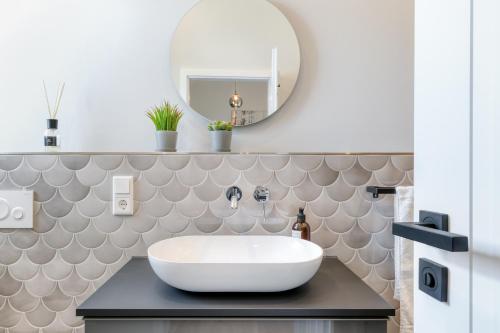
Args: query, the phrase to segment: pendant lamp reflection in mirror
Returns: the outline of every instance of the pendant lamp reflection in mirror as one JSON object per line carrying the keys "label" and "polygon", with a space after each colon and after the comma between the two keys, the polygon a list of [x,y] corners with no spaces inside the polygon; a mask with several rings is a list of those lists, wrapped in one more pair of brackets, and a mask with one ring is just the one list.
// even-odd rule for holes
{"label": "pendant lamp reflection in mirror", "polygon": [[232,96],[230,97],[229,102],[230,107],[232,108],[231,113],[231,123],[234,127],[237,123],[237,109],[241,108],[243,104],[243,100],[237,91],[236,82],[234,84],[234,92]]}

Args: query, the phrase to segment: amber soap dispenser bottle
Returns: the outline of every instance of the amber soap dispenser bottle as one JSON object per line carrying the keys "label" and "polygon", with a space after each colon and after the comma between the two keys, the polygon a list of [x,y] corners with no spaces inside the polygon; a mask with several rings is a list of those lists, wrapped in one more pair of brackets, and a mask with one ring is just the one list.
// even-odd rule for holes
{"label": "amber soap dispenser bottle", "polygon": [[295,238],[299,238],[305,240],[310,240],[310,227],[306,221],[306,217],[304,213],[304,209],[300,207],[299,212],[297,216],[297,221],[293,224],[292,229],[292,237]]}

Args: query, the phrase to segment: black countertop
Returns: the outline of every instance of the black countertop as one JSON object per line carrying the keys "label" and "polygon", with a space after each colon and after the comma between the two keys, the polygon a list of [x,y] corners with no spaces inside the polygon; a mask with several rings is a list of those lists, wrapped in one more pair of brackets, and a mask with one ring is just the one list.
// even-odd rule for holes
{"label": "black countertop", "polygon": [[134,258],[128,263],[76,310],[76,315],[95,318],[111,317],[115,318],[124,317],[189,318],[315,318],[327,319],[346,318],[384,318],[395,315],[395,309],[361,280],[336,258],[325,258],[317,274],[306,284],[293,290],[276,293],[195,293],[178,290],[161,281],[152,270],[146,258]]}

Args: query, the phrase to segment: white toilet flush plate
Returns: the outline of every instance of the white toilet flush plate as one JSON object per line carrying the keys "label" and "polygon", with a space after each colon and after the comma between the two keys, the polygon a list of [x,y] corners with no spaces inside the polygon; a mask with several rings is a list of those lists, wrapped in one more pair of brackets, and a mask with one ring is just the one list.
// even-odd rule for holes
{"label": "white toilet flush plate", "polygon": [[0,229],[7,228],[33,228],[33,191],[0,191]]}

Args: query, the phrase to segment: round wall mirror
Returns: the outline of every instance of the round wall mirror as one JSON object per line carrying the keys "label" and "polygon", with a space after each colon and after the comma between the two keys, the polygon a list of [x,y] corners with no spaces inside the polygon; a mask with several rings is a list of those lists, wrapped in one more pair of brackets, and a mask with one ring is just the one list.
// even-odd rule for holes
{"label": "round wall mirror", "polygon": [[298,41],[293,28],[281,11],[266,0],[200,0],[186,15],[181,21],[172,40],[171,51],[171,75],[180,95],[191,108],[210,120],[222,120],[231,122],[235,126],[244,126],[256,123],[270,116],[281,108],[292,92],[298,77],[300,65],[300,51]]}

